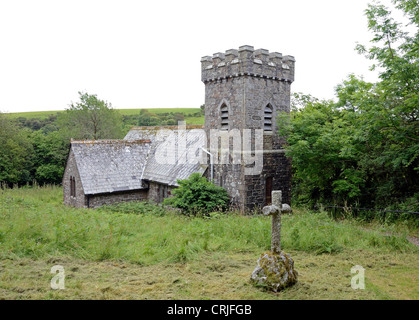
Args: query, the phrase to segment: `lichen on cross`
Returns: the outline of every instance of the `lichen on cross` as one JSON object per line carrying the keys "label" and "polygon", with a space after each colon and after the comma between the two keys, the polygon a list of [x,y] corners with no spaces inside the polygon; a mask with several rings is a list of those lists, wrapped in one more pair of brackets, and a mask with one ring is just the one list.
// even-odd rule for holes
{"label": "lichen on cross", "polygon": [[288,204],[282,204],[282,191],[272,191],[272,205],[266,206],[262,209],[264,215],[268,216],[270,215],[272,216],[271,239],[271,251],[274,253],[281,253],[281,240],[280,236],[281,230],[281,212],[288,212],[291,210]]}
{"label": "lichen on cross", "polygon": [[282,204],[282,195],[281,191],[272,191],[272,205],[266,206],[262,209],[264,215],[272,215],[271,251],[262,253],[257,262],[257,266],[252,273],[250,281],[256,285],[264,285],[276,292],[294,284],[297,282],[298,273],[294,268],[294,262],[289,254],[281,250],[281,240],[280,236],[281,228],[281,213],[293,212],[288,204]]}

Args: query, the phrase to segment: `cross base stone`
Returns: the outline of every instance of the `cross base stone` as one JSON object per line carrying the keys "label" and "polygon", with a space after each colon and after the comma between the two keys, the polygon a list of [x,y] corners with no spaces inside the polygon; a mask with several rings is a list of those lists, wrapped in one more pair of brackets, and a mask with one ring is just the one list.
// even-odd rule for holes
{"label": "cross base stone", "polygon": [[296,283],[297,282],[298,272],[294,268],[294,262],[290,255],[283,251],[277,253],[269,252],[262,253],[257,262],[257,265],[251,276],[251,282],[257,286],[264,286],[273,291],[277,292]]}

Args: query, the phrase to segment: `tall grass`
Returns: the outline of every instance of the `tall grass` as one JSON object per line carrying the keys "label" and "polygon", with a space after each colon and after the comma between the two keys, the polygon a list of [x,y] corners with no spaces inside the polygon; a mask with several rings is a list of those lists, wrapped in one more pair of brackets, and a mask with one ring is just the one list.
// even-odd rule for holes
{"label": "tall grass", "polygon": [[[257,254],[270,248],[270,238],[271,222],[268,217],[258,216],[242,216],[233,213],[216,215],[208,219],[187,217],[148,203],[126,203],[94,209],[79,209],[67,207],[62,204],[62,188],[51,186],[30,188],[0,189],[0,258],[25,257],[38,258],[67,256],[91,260],[123,260],[147,265],[165,261],[170,262],[186,262],[208,252],[253,252]],[[377,230],[367,230],[353,221],[335,222],[325,213],[312,214],[309,212],[304,211],[282,217],[282,244],[284,251],[297,250],[319,254],[340,252],[349,249],[365,249],[383,251],[417,251],[417,248],[402,237],[384,235]]]}

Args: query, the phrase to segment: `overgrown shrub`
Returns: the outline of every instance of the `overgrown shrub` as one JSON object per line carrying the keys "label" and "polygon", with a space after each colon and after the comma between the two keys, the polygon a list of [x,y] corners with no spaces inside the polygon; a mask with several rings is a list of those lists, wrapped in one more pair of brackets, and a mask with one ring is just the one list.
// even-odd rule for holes
{"label": "overgrown shrub", "polygon": [[173,191],[174,196],[170,198],[165,199],[163,203],[180,209],[187,215],[207,215],[212,212],[217,211],[223,211],[227,209],[229,204],[229,197],[227,192],[224,188],[216,186],[198,173],[193,173],[188,179],[182,180],[177,180],[180,187],[174,190]]}

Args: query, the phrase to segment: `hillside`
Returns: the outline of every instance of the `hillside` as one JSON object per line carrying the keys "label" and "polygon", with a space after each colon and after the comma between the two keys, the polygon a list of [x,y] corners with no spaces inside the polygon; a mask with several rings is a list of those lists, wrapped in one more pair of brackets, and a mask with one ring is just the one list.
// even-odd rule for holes
{"label": "hillside", "polygon": [[[159,116],[172,113],[173,114],[179,113],[184,115],[187,124],[196,125],[204,125],[204,116],[200,116],[195,115],[202,110],[199,108],[153,108],[149,109],[145,108],[140,108],[138,109],[115,109],[126,119],[128,118],[132,120],[134,117],[137,118],[142,110],[146,110],[150,113]],[[6,113],[5,115],[11,119],[17,119],[19,118],[44,120],[56,116],[60,113],[64,112],[64,110],[56,110],[54,111],[38,111],[28,112]]]}

